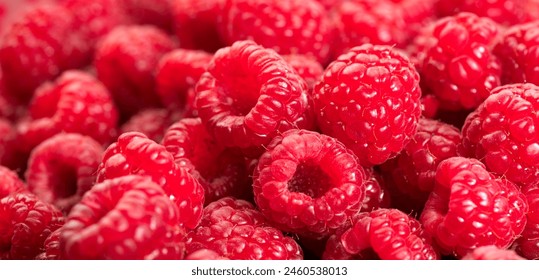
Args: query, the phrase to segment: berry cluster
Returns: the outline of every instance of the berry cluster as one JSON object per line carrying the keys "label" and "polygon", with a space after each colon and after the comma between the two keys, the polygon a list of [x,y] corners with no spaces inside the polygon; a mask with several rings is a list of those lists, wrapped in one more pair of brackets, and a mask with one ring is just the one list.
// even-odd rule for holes
{"label": "berry cluster", "polygon": [[70,260],[75,259],[296,260],[306,259],[353,260],[375,259],[422,260],[447,259],[489,260],[506,259],[539,259],[539,129],[539,2],[535,0],[168,0],[18,0],[0,4],[0,259]]}

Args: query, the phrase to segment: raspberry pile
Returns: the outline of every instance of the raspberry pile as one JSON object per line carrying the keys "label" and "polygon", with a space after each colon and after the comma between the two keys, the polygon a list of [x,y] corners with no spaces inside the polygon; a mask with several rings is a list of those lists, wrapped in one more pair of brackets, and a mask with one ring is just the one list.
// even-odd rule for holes
{"label": "raspberry pile", "polygon": [[539,0],[178,0],[18,0],[0,4],[0,259],[67,260],[305,260],[434,260],[439,259],[498,260],[539,259],[539,39]]}

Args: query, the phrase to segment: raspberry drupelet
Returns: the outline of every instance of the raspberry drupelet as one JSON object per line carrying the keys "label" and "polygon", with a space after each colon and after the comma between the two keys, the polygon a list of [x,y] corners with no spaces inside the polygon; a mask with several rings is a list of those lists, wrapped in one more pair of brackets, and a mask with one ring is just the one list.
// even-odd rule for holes
{"label": "raspberry drupelet", "polygon": [[314,87],[314,104],[318,125],[323,133],[338,139],[356,154],[363,166],[371,166],[380,164],[397,155],[404,147],[415,133],[421,112],[420,100],[421,90],[419,86],[419,75],[407,57],[391,47],[366,44],[355,48],[342,55],[327,67],[321,81]]}
{"label": "raspberry drupelet", "polygon": [[0,179],[1,177],[0,186],[0,199],[1,199],[11,194],[20,192],[24,192],[28,190],[26,185],[18,176],[15,172],[6,167],[0,165]]}
{"label": "raspberry drupelet", "polygon": [[529,207],[529,211],[527,214],[527,222],[523,232],[521,236],[515,243],[516,251],[522,256],[526,258],[531,260],[535,260],[539,259],[539,186],[535,184],[523,188],[522,190],[527,200]]}
{"label": "raspberry drupelet", "polygon": [[502,249],[492,245],[486,246],[479,247],[475,249],[462,258],[462,260],[526,260],[518,255],[515,251],[508,249]]}
{"label": "raspberry drupelet", "polygon": [[317,60],[308,56],[302,55],[283,55],[284,60],[306,81],[309,90],[311,91],[322,76],[324,68]]}
{"label": "raspberry drupelet", "polygon": [[365,186],[365,190],[366,194],[361,207],[361,212],[369,212],[376,209],[381,208],[388,208],[391,204],[390,192],[386,183],[382,176],[378,171],[373,168],[365,168],[366,176]]}
{"label": "raspberry drupelet", "polygon": [[290,130],[275,138],[260,159],[254,173],[253,184],[255,201],[262,213],[277,227],[282,230],[313,238],[321,238],[332,233],[360,210],[366,193],[365,185],[366,175],[356,156],[336,139],[314,132],[303,130]]}

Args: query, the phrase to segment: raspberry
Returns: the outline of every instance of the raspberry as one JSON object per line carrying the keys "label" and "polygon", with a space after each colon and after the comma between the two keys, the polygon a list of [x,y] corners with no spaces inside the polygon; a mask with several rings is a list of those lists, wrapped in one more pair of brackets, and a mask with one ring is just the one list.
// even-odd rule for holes
{"label": "raspberry", "polygon": [[1,199],[9,195],[14,193],[23,192],[27,190],[25,183],[20,180],[17,174],[8,168],[4,167],[5,166],[0,166],[0,178],[2,178],[0,185],[0,199]]}
{"label": "raspberry", "polygon": [[162,0],[158,1],[152,0],[120,0],[119,2],[127,13],[136,24],[145,24],[154,25],[166,31],[171,31],[173,20],[171,9],[171,2],[176,1],[177,0]]}
{"label": "raspberry", "polygon": [[332,14],[332,18],[336,27],[337,36],[333,51],[337,56],[346,52],[351,48],[357,46],[367,43],[387,45],[396,45],[400,47],[406,46],[408,42],[413,38],[421,25],[433,16],[433,12],[432,1],[416,0],[355,0],[351,1],[341,1],[337,3]]}
{"label": "raspberry", "polygon": [[78,202],[86,191],[87,191],[94,185],[96,177],[96,171],[101,159],[103,152],[103,148],[94,139],[78,134],[59,134],[46,140],[39,145],[32,151],[28,164],[28,168],[26,172],[26,179],[30,191],[37,195],[44,202],[53,204],[59,209],[65,213],[69,213],[72,206]]}
{"label": "raspberry", "polygon": [[390,198],[386,184],[381,175],[377,171],[372,168],[365,168],[366,173],[365,190],[366,194],[361,208],[361,212],[369,212],[376,209],[381,208],[386,208],[390,206]]}
{"label": "raspberry", "polygon": [[400,211],[395,209],[380,209],[367,213],[360,213],[354,220],[353,224],[341,232],[331,236],[328,241],[322,259],[329,259],[346,260],[357,259],[405,260],[432,260],[438,258],[438,254],[429,243],[419,222]]}
{"label": "raspberry", "polygon": [[160,142],[161,141],[166,130],[173,122],[171,112],[166,109],[158,108],[148,108],[140,111],[136,114],[131,117],[127,122],[122,125],[121,129],[121,133],[132,132],[140,132],[144,134],[149,138],[156,142]]}
{"label": "raspberry", "polygon": [[35,258],[37,260],[56,260],[60,259],[61,255],[60,240],[60,236],[62,232],[63,228],[61,227],[60,227],[49,235],[45,240],[44,243],[44,251]]}
{"label": "raspberry", "polygon": [[314,104],[318,119],[318,125],[323,133],[336,138],[342,142],[358,156],[362,165],[369,166],[380,164],[393,157],[400,152],[415,133],[418,120],[421,114],[420,99],[419,75],[414,67],[406,57],[389,46],[375,46],[367,44],[352,49],[347,53],[342,55],[328,66],[320,83],[315,86],[314,93]]}
{"label": "raspberry", "polygon": [[333,32],[327,13],[323,6],[315,0],[279,0],[275,1],[255,0],[228,0],[223,11],[222,26],[222,36],[228,44],[242,40],[252,40],[267,48],[271,48],[281,54],[300,54],[312,56],[322,63],[328,62],[330,48]]}
{"label": "raspberry", "polygon": [[310,131],[300,130],[290,130],[274,139],[260,159],[254,173],[253,184],[255,200],[262,213],[280,229],[315,238],[326,236],[345,223],[348,219],[359,211],[365,196],[365,173],[354,154],[336,139]]}
{"label": "raspberry", "polygon": [[459,157],[452,157],[441,162],[438,166],[435,178],[435,187],[427,202],[420,218],[427,234],[432,237],[440,249],[442,254],[449,254],[461,258],[478,247],[489,245],[495,245],[501,248],[507,248],[523,231],[526,221],[526,215],[528,208],[525,198],[513,183],[504,179],[497,178],[486,170],[483,164],[477,160]]}
{"label": "raspberry", "polygon": [[30,99],[35,89],[45,81],[56,78],[64,70],[84,66],[89,58],[88,48],[80,35],[76,30],[73,17],[68,10],[56,5],[41,5],[30,10],[17,20],[8,30],[0,44],[0,62],[3,74],[8,88],[17,94],[20,99],[26,101]]}
{"label": "raspberry", "polygon": [[228,258],[221,257],[220,254],[212,250],[204,249],[200,249],[202,250],[195,251],[184,258],[187,260],[228,260]]}
{"label": "raspberry", "polygon": [[525,258],[534,260],[539,258],[539,187],[536,185],[531,185],[522,189],[523,192],[527,200],[529,207],[529,211],[527,214],[527,223],[525,227],[521,237],[515,242],[516,246],[516,251]]}
{"label": "raspberry", "polygon": [[411,211],[420,213],[430,193],[434,189],[435,183],[435,175],[438,164],[443,160],[451,157],[458,156],[457,149],[461,142],[461,135],[458,129],[448,124],[434,120],[424,119],[420,119],[417,132],[403,150],[396,158],[389,160],[381,166],[383,171],[389,180],[391,186],[395,188],[395,192],[404,200],[412,206],[412,209],[398,208],[406,212]]}
{"label": "raspberry", "polygon": [[204,210],[200,225],[194,230],[188,233],[186,237],[186,252],[188,255],[196,253],[197,251],[205,249],[214,251],[221,257],[236,260],[298,260],[303,259],[302,251],[298,244],[290,237],[286,237],[278,230],[268,225],[261,213],[256,210],[253,205],[246,201],[227,197],[212,203],[207,206]]}
{"label": "raspberry", "polygon": [[197,95],[195,101],[195,106],[202,121],[218,142],[226,146],[243,148],[260,147],[269,143],[271,139],[280,133],[292,128],[310,128],[313,122],[310,118],[309,103],[305,82],[279,55],[272,50],[263,48],[250,41],[238,41],[230,47],[219,50],[211,61],[207,72],[203,74],[196,87]]}
{"label": "raspberry", "polygon": [[163,31],[151,26],[119,26],[103,37],[97,47],[94,63],[98,77],[109,89],[124,118],[130,116],[144,108],[160,106],[159,96],[155,93],[155,81],[154,72],[160,58],[174,48],[174,42]]}
{"label": "raspberry", "polygon": [[539,75],[536,68],[539,67],[539,21],[535,21],[530,23],[517,25],[512,26],[504,32],[502,37],[494,48],[494,53],[500,59],[502,67],[502,74],[501,79],[503,84],[516,83],[530,83],[539,84]]}
{"label": "raspberry", "polygon": [[415,53],[417,64],[417,68],[421,75],[422,85],[425,92],[430,92],[438,98],[441,109],[454,111],[463,109],[473,110],[487,97],[492,89],[500,85],[501,68],[500,61],[492,53],[492,48],[499,31],[495,22],[487,18],[468,13],[460,13],[456,15],[440,19],[422,30],[421,34],[414,40],[414,44],[411,48],[416,49]]}
{"label": "raspberry", "polygon": [[188,49],[198,49],[213,53],[226,45],[220,35],[218,29],[219,24],[217,20],[221,17],[226,0],[201,1],[197,0],[175,0],[171,2],[172,7],[173,19],[175,32],[180,42],[180,47]]}
{"label": "raspberry", "polygon": [[531,14],[526,10],[531,9],[536,9],[535,7],[531,7],[533,1],[527,0],[448,0],[439,0],[436,4],[436,10],[440,17],[453,15],[462,12],[470,12],[482,17],[488,17],[497,22],[508,26],[520,23],[531,19]]}
{"label": "raspberry", "polygon": [[64,219],[61,212],[51,205],[40,200],[35,196],[29,193],[15,193],[0,199],[0,259],[33,259],[44,250],[44,241],[52,232],[61,227],[64,223]]}
{"label": "raspberry", "polygon": [[304,55],[283,55],[284,60],[306,81],[309,90],[312,90],[317,82],[319,81],[322,76],[324,70],[323,66],[319,62],[312,58]]}
{"label": "raspberry", "polygon": [[178,209],[167,197],[161,187],[146,177],[132,175],[105,181],[93,187],[72,210],[67,219],[60,236],[61,250],[65,259],[181,259],[183,255],[183,245],[181,240],[185,234],[179,224],[179,216]]}
{"label": "raspberry", "polygon": [[205,71],[212,58],[212,54],[201,51],[182,49],[176,49],[162,57],[157,67],[156,74],[156,90],[162,103],[174,110],[184,111],[184,115],[192,115],[194,110],[193,106],[194,100],[194,88],[201,76]]}
{"label": "raspberry", "polygon": [[463,139],[463,150],[464,154],[480,159],[491,172],[504,177],[519,185],[527,185],[539,181],[539,136],[535,131],[535,123],[539,123],[538,117],[536,113],[539,108],[539,87],[532,84],[512,84],[499,87],[493,90],[490,97],[474,112],[468,116],[462,131]]}
{"label": "raspberry", "polygon": [[486,246],[479,247],[475,249],[462,258],[462,260],[524,260],[524,258],[520,257],[515,251],[506,249],[502,249],[492,245]]}
{"label": "raspberry", "polygon": [[19,123],[17,130],[20,135],[19,139],[23,150],[29,152],[41,142],[61,132],[78,133],[91,137],[103,145],[110,142],[116,134],[116,127],[118,120],[118,113],[108,90],[96,79],[87,73],[72,70],[64,72],[54,83],[46,83],[38,88],[29,107],[29,118]]}
{"label": "raspberry", "polygon": [[17,140],[16,130],[9,121],[2,118],[0,118],[0,164],[12,168],[16,166],[16,161],[18,145]]}
{"label": "raspberry", "polygon": [[208,133],[199,119],[185,118],[172,125],[167,131],[163,140],[163,145],[173,156],[176,162],[180,165],[189,168],[192,175],[204,186],[205,192],[205,200],[206,204],[217,200],[224,197],[231,196],[248,199],[252,197],[251,181],[246,162],[240,152],[230,148],[221,147]]}
{"label": "raspberry", "polygon": [[0,70],[0,118],[5,118],[14,121],[18,118],[23,114],[25,109],[25,105],[16,97],[16,94],[7,88],[5,79],[3,76],[1,69]]}
{"label": "raspberry", "polygon": [[135,132],[129,132],[119,136],[118,141],[107,148],[97,171],[97,182],[102,182],[107,179],[111,179],[131,174],[150,176],[154,182],[159,184],[170,198],[177,206],[179,210],[179,221],[189,229],[195,228],[200,219],[204,202],[204,188],[184,169],[175,164],[173,156],[162,146],[149,139],[143,134]]}

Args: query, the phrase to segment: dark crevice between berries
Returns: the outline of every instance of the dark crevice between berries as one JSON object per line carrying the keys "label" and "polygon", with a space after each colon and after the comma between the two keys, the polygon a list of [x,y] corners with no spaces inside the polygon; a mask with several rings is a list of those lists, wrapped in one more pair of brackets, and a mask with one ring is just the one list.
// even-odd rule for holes
{"label": "dark crevice between berries", "polygon": [[77,171],[71,167],[65,166],[59,165],[61,166],[57,166],[53,176],[58,179],[54,180],[53,190],[54,198],[55,200],[69,198],[77,194],[78,184],[78,180]]}
{"label": "dark crevice between berries", "polygon": [[327,191],[331,189],[333,184],[331,178],[323,170],[320,166],[312,162],[306,161],[308,162],[303,162],[298,165],[295,172],[293,176],[288,183],[288,189],[292,192],[298,192],[303,193],[313,198],[318,198],[324,195]]}

